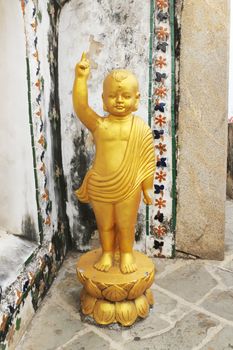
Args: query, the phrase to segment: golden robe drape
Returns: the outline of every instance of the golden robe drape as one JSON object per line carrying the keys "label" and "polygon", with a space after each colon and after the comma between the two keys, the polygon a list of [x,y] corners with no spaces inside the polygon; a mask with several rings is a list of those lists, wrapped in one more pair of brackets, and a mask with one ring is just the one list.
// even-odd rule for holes
{"label": "golden robe drape", "polygon": [[107,176],[99,175],[92,167],[87,173],[80,188],[75,191],[78,198],[81,202],[87,203],[92,200],[109,203],[115,203],[120,202],[131,196],[141,183],[147,178],[153,175],[155,170],[155,159],[152,133],[148,125],[139,117],[133,116],[132,126],[124,158],[118,170]]}

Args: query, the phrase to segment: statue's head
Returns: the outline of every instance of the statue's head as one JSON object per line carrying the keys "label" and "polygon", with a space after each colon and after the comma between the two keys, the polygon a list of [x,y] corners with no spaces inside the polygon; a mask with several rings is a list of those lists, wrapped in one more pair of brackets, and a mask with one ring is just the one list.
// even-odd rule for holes
{"label": "statue's head", "polygon": [[103,94],[102,94],[104,110],[113,115],[120,116],[125,116],[137,110],[140,96],[138,89],[138,82],[134,74],[127,70],[118,69],[110,72],[105,79],[103,83]]}

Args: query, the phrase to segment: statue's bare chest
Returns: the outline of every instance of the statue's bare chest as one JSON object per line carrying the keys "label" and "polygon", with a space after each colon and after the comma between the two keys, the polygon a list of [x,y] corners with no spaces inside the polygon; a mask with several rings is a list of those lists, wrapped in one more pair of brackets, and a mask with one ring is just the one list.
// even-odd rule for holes
{"label": "statue's bare chest", "polygon": [[106,141],[120,141],[120,140],[124,141],[128,141],[130,135],[131,125],[131,121],[111,121],[107,121],[108,120],[105,121],[99,125],[98,130],[96,130],[95,136],[101,140]]}

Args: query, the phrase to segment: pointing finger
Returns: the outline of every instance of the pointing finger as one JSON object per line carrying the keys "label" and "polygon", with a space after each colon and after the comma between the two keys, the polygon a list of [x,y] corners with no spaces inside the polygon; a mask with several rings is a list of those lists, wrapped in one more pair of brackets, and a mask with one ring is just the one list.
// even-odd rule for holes
{"label": "pointing finger", "polygon": [[81,60],[86,60],[86,53],[85,50],[82,54]]}

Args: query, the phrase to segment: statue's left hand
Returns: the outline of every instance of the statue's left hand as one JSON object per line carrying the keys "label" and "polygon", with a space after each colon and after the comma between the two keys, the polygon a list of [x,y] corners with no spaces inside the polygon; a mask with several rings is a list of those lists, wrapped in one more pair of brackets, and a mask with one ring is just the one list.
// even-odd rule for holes
{"label": "statue's left hand", "polygon": [[144,190],[143,193],[144,198],[143,199],[144,203],[148,205],[152,205],[153,204],[153,200],[151,195],[148,190]]}

